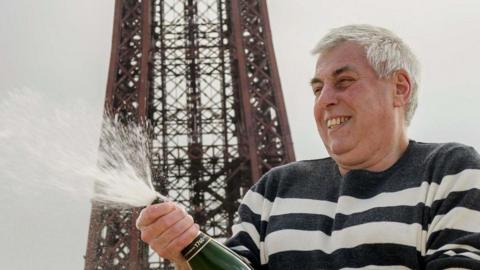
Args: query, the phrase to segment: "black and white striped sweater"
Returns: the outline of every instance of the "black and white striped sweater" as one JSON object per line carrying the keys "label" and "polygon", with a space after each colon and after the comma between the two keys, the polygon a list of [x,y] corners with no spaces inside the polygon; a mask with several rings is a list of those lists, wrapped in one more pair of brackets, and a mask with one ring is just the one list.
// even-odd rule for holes
{"label": "black and white striped sweater", "polygon": [[249,260],[256,269],[288,270],[335,269],[480,269],[480,156],[473,148],[454,143],[444,144],[430,144],[411,141],[405,153],[391,168],[381,172],[372,172],[360,170],[351,171],[342,177],[335,162],[330,158],[296,162],[272,169],[258,181],[245,196],[239,209],[240,221],[233,229],[234,234],[226,245]]}

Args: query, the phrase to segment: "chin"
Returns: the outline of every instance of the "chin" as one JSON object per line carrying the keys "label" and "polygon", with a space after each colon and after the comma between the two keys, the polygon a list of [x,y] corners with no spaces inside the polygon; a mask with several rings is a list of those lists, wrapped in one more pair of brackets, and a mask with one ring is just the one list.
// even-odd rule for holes
{"label": "chin", "polygon": [[330,155],[339,156],[344,154],[348,152],[352,149],[347,143],[340,142],[336,142],[334,143],[330,143],[329,147],[328,147]]}

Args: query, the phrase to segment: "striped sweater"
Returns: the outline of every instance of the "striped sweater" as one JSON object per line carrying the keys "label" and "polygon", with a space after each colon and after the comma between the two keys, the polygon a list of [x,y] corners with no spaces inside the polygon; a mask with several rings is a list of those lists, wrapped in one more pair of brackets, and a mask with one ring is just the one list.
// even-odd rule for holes
{"label": "striped sweater", "polygon": [[272,169],[259,180],[245,196],[239,210],[240,221],[233,228],[233,237],[226,242],[227,246],[250,261],[256,269],[288,270],[333,269],[480,269],[480,156],[473,148],[454,143],[444,144],[434,144],[411,141],[405,153],[393,166],[382,172],[371,172],[363,170],[353,170],[342,176],[333,160],[329,158],[296,162]]}

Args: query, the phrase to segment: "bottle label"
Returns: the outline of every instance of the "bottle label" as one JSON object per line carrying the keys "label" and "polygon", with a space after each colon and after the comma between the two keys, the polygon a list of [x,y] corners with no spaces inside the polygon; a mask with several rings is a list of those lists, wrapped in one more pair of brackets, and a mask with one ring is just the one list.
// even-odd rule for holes
{"label": "bottle label", "polygon": [[191,258],[192,258],[206,246],[211,240],[211,238],[205,234],[201,232],[200,232],[198,236],[196,237],[192,243],[190,243],[187,247],[182,250],[182,254],[188,262]]}

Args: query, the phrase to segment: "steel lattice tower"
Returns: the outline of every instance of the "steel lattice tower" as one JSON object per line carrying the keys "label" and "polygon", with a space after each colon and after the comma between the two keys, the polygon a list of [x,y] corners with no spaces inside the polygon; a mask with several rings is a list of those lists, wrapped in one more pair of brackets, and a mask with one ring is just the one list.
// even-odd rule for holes
{"label": "steel lattice tower", "polygon": [[[225,238],[230,235],[239,201],[249,187],[264,173],[272,167],[290,162],[295,158],[273,49],[266,0],[116,0],[110,65],[105,105],[106,111],[125,121],[149,122],[151,127],[149,135],[154,185],[158,191],[185,205],[204,231],[216,238]],[[129,211],[108,210],[93,204],[87,249],[85,269],[173,269],[169,262],[161,259],[142,242],[134,225],[139,210]]]}

